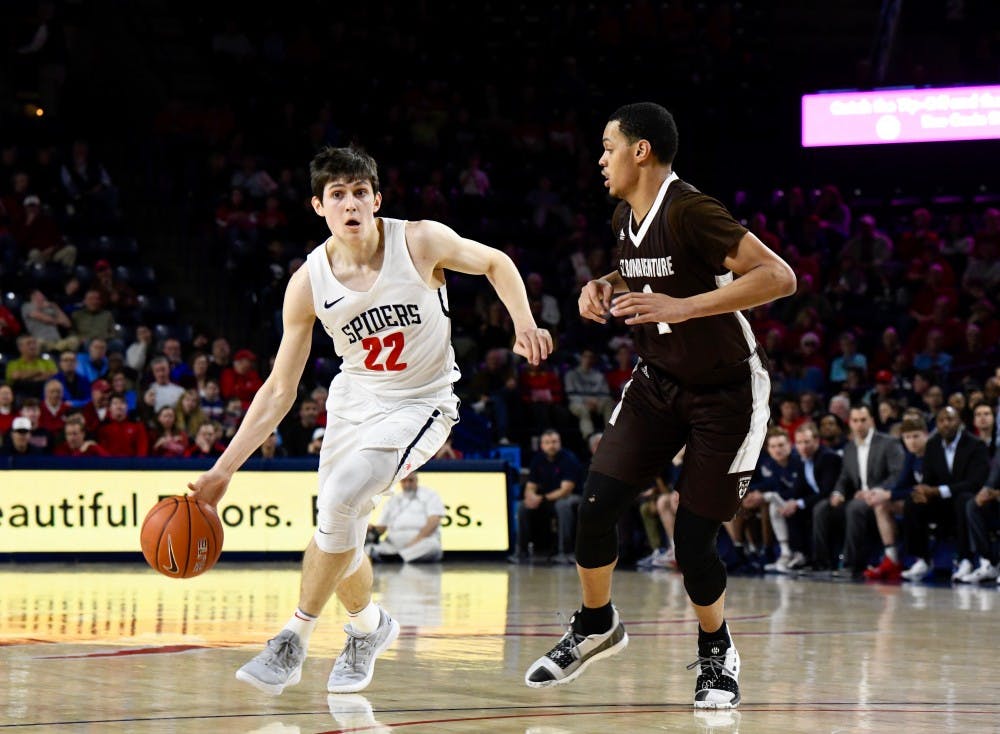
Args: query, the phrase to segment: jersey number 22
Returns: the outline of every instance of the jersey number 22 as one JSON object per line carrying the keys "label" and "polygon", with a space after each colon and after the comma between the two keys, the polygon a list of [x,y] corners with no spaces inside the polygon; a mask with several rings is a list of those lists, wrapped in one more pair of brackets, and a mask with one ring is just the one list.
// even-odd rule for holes
{"label": "jersey number 22", "polygon": [[[362,345],[368,352],[365,362],[366,369],[374,371],[402,371],[407,367],[407,363],[399,361],[404,344],[404,336],[402,332],[394,332],[382,338],[374,337],[369,337],[362,340]],[[382,363],[377,361],[384,348],[389,349],[388,354]]]}

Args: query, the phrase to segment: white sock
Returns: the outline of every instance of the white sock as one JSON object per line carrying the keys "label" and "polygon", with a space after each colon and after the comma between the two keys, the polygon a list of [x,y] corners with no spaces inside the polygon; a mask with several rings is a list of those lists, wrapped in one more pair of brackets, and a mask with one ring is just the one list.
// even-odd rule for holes
{"label": "white sock", "polygon": [[350,623],[355,630],[364,634],[369,634],[375,631],[379,624],[381,616],[379,607],[371,600],[365,608],[355,613],[348,613]]}
{"label": "white sock", "polygon": [[792,552],[788,541],[779,541],[780,549],[780,555],[784,557],[790,557],[792,554]]}
{"label": "white sock", "polygon": [[304,612],[298,607],[293,615],[286,624],[283,629],[290,630],[299,636],[301,643],[304,648],[308,646],[308,642],[319,617]]}
{"label": "white sock", "polygon": [[888,559],[894,563],[899,564],[899,555],[897,549],[893,546],[885,546],[885,555]]}

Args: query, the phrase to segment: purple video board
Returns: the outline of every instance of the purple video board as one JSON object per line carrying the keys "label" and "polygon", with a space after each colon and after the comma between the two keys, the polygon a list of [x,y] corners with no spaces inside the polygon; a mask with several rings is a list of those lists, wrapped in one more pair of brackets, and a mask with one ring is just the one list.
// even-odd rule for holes
{"label": "purple video board", "polygon": [[1000,85],[982,86],[884,90],[867,92],[844,92],[804,95],[802,99],[802,147],[811,147],[972,140],[1000,139]]}

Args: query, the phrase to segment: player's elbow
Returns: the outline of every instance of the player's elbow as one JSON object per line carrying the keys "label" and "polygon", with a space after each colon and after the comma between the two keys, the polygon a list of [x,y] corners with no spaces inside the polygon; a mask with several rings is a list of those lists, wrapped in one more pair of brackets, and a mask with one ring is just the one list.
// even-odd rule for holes
{"label": "player's elbow", "polygon": [[777,297],[784,297],[789,296],[795,293],[797,288],[797,279],[793,270],[783,261],[779,261],[772,264],[769,269],[774,288],[777,293]]}

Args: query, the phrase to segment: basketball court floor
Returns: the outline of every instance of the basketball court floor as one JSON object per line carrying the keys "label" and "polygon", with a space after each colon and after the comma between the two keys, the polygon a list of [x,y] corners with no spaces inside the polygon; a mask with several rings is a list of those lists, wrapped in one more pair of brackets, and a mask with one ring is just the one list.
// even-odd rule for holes
{"label": "basketball court floor", "polygon": [[324,683],[343,642],[344,611],[334,602],[313,636],[301,683],[278,697],[269,697],[235,680],[234,673],[287,619],[297,602],[298,568],[295,563],[237,564],[223,558],[214,570],[191,580],[171,580],[140,564],[0,565],[0,730],[35,732],[248,732],[279,734],[326,732],[511,732],[541,734],[628,732],[1000,732],[1000,592],[996,589],[922,585],[888,586],[786,578],[731,578],[727,615],[743,659],[743,702],[737,713],[698,715],[691,708],[696,627],[678,573],[621,571],[615,577],[615,597],[631,640],[621,655],[594,665],[572,685],[531,690],[522,683],[525,667],[557,641],[580,594],[573,567],[513,567],[501,562],[448,560],[430,567],[387,565],[376,567],[376,597],[403,625],[398,641],[378,662],[373,683],[363,694],[327,696]]}

